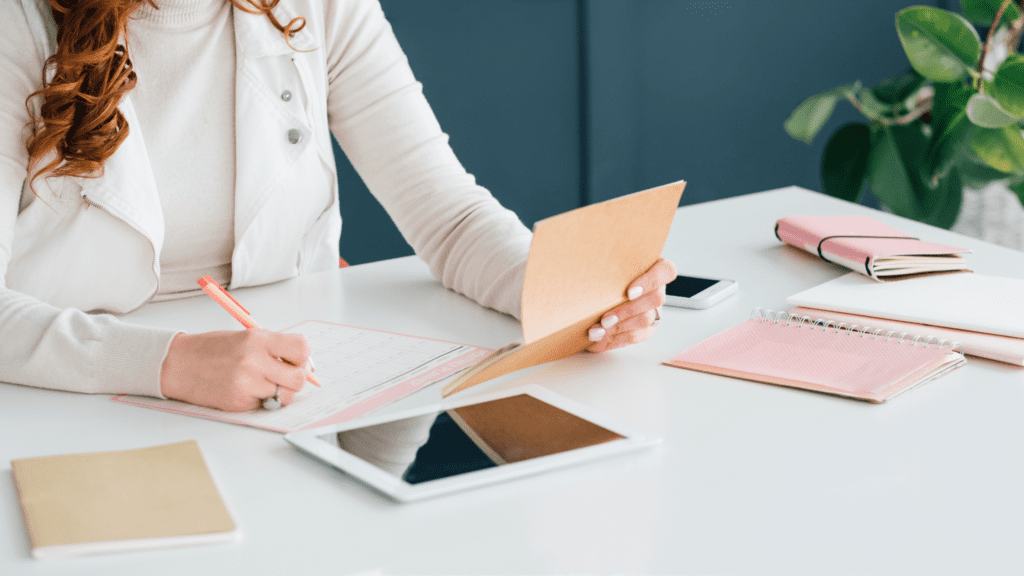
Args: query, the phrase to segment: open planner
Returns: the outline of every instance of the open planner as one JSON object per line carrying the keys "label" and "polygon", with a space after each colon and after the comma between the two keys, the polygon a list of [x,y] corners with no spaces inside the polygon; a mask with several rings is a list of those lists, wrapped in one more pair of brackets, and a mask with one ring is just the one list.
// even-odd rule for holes
{"label": "open planner", "polygon": [[134,405],[250,426],[285,433],[345,422],[354,419],[462,370],[488,356],[493,351],[488,348],[319,321],[306,321],[284,332],[306,335],[316,360],[316,373],[324,387],[305,386],[286,409],[276,410],[259,409],[241,413],[231,413],[174,400],[134,396],[116,396],[113,400]]}
{"label": "open planner", "polygon": [[958,344],[932,337],[872,329],[806,317],[801,317],[757,309],[752,317],[690,348],[667,361],[665,365],[760,382],[809,390],[878,403],[888,400],[913,387],[928,381],[964,364],[965,360]]}

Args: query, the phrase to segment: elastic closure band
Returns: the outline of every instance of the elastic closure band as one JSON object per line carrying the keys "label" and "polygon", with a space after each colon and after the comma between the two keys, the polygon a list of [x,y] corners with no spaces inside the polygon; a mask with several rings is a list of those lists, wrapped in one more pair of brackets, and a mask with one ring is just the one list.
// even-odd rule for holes
{"label": "elastic closure band", "polygon": [[[918,241],[921,240],[919,238],[906,236],[901,237],[887,236],[874,236],[852,235],[835,235],[826,237],[819,241],[817,248],[817,252],[820,258],[831,263],[836,263],[824,257],[822,249],[823,243],[828,240],[838,238],[852,238],[885,239],[906,239]],[[866,272],[869,277],[874,277],[869,267],[870,261],[870,257],[865,258],[865,268]]]}

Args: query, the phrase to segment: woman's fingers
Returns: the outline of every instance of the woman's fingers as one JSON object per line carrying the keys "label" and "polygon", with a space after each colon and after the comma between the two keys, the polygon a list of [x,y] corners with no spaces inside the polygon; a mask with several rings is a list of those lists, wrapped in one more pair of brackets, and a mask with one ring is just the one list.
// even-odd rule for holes
{"label": "woman's fingers", "polygon": [[600,341],[587,348],[589,352],[603,352],[617,348],[641,342],[648,339],[654,334],[656,327],[652,326],[650,327],[628,331],[612,335],[607,335]]}
{"label": "woman's fingers", "polygon": [[287,334],[262,331],[265,340],[266,350],[272,357],[279,358],[292,365],[302,367],[306,366],[310,355],[310,347],[305,336],[298,334]]}
{"label": "woman's fingers", "polygon": [[601,318],[600,322],[589,330],[588,338],[595,343],[587,349],[593,352],[601,352],[646,340],[654,333],[659,315],[657,311],[665,302],[665,286],[676,278],[676,269],[673,263],[665,259],[661,259],[628,286],[627,295],[629,301],[605,313]]}
{"label": "woman's fingers", "polygon": [[306,381],[306,372],[305,368],[290,364],[268,354],[263,360],[264,364],[262,372],[265,378],[269,381],[279,386],[296,392],[301,390]]}
{"label": "woman's fingers", "polygon": [[613,309],[603,315],[599,323],[608,333],[615,333],[621,331],[621,324],[628,319],[644,314],[663,305],[665,301],[665,287],[661,286],[647,294]]}
{"label": "woman's fingers", "polygon": [[289,389],[285,388],[279,388],[277,396],[279,401],[281,402],[282,406],[287,406],[293,402],[295,396],[295,392]]}
{"label": "woman's fingers", "polygon": [[610,333],[613,335],[620,334],[624,332],[629,332],[653,327],[659,314],[656,309],[652,308],[647,310],[624,321],[617,325],[615,330]]}
{"label": "woman's fingers", "polygon": [[661,258],[657,262],[630,284],[626,292],[629,300],[633,301],[646,294],[649,294],[664,286],[675,279],[677,274],[675,265],[671,261]]}

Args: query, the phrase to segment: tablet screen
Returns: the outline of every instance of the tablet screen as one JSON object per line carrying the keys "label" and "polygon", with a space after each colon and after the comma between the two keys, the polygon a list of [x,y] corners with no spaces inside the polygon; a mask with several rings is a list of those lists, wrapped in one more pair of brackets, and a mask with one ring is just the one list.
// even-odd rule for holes
{"label": "tablet screen", "polygon": [[622,439],[620,435],[547,403],[531,395],[520,394],[504,398],[341,432],[321,439],[336,444],[343,450],[410,484],[416,484]]}

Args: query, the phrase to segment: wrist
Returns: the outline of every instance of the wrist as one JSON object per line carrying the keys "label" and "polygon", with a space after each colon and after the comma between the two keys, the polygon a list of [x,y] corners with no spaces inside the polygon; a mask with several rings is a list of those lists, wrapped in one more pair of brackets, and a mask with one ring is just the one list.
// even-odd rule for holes
{"label": "wrist", "polygon": [[183,381],[177,368],[189,340],[189,334],[178,332],[171,340],[161,366],[159,387],[161,395],[165,398],[183,400],[181,386]]}

